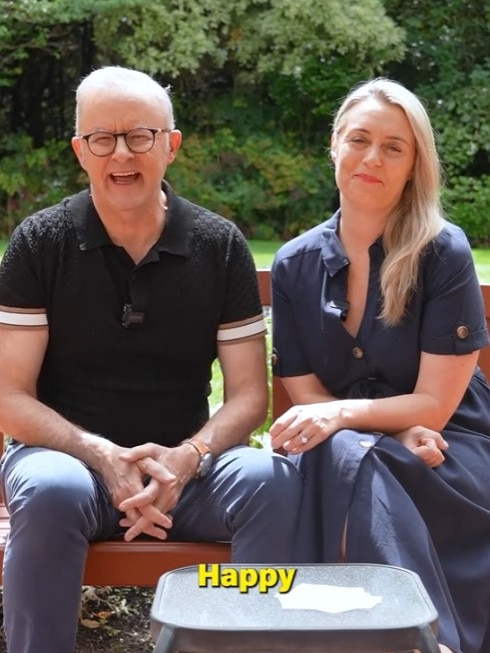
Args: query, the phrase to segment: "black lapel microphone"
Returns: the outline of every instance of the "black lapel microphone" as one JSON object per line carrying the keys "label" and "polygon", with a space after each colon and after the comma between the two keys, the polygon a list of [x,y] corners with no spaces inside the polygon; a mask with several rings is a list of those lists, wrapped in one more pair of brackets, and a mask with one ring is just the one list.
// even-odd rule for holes
{"label": "black lapel microphone", "polygon": [[329,306],[335,310],[339,311],[339,316],[342,322],[347,318],[348,312],[350,308],[350,303],[346,300],[329,300]]}
{"label": "black lapel microphone", "polygon": [[132,304],[124,304],[123,307],[121,322],[124,328],[128,328],[135,325],[141,325],[144,321],[145,313],[141,311],[137,311],[133,310]]}

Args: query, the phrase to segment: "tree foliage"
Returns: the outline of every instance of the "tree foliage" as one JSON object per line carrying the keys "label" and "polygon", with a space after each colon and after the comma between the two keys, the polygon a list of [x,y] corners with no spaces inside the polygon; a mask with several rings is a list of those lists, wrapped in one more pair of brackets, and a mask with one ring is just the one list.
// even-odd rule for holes
{"label": "tree foliage", "polygon": [[486,0],[432,0],[428,2],[421,0],[386,0],[385,4],[388,14],[406,29],[406,55],[401,63],[391,69],[413,87],[417,87],[422,94],[445,96],[466,79],[467,74],[471,72],[476,65],[484,63],[490,56],[489,46],[490,26],[490,2]]}
{"label": "tree foliage", "polygon": [[462,225],[474,244],[490,244],[490,218],[488,214],[488,180],[490,176],[490,0],[433,0],[430,4],[417,0],[386,0],[387,12],[403,24],[407,34],[407,50],[403,61],[390,65],[388,70],[425,100],[435,128],[446,178],[445,204],[449,218]]}
{"label": "tree foliage", "polygon": [[[55,201],[60,191],[73,192],[85,181],[68,146],[73,127],[74,91],[80,79],[97,65],[118,64],[141,68],[172,87],[178,125],[184,131],[184,146],[169,174],[177,190],[237,221],[248,235],[289,237],[324,218],[335,207],[336,195],[325,155],[333,111],[353,83],[381,73],[397,78],[425,99],[435,125],[448,178],[446,197],[451,217],[469,228],[473,242],[484,243],[489,239],[488,220],[475,218],[487,196],[486,183],[489,173],[490,0],[477,1],[454,0],[359,0],[347,3],[343,0],[187,0],[0,0],[0,123],[5,137],[0,143],[0,231],[7,232],[12,222],[29,212],[40,201]],[[35,178],[34,160],[40,168],[39,184]]]}
{"label": "tree foliage", "polygon": [[256,80],[269,73],[300,76],[305,61],[327,57],[333,53],[344,55],[355,53],[359,58],[369,61],[390,59],[403,53],[403,32],[387,17],[379,0],[365,0],[349,3],[338,0],[236,0],[232,3],[225,3],[220,0],[165,0],[158,3],[126,2],[124,10],[105,11],[95,25],[95,38],[104,57],[124,59],[127,64],[142,67],[152,73],[166,75],[175,78],[188,73],[195,73],[202,67],[227,68],[241,74],[248,73]]}

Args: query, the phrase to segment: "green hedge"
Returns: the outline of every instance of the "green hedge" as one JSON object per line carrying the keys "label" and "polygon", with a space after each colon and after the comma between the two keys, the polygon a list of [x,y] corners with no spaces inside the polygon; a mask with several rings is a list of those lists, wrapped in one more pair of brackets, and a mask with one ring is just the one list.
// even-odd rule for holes
{"label": "green hedge", "polygon": [[[240,137],[226,126],[211,135],[190,134],[185,140],[176,161],[168,170],[168,177],[177,192],[235,221],[248,238],[264,240],[285,240],[324,220],[336,207],[337,198],[333,177],[326,153],[305,149],[290,135],[278,134],[273,138],[270,134],[257,132],[248,137]],[[31,140],[23,134],[4,137],[0,142],[0,149],[5,153],[0,160],[0,237],[8,237],[15,225],[24,217],[43,207],[56,203],[67,194],[76,192],[87,185],[85,173],[80,169],[69,143],[50,141],[42,148],[34,148]],[[464,229],[474,247],[490,246],[490,177],[456,176],[444,191],[444,201],[448,217]]]}

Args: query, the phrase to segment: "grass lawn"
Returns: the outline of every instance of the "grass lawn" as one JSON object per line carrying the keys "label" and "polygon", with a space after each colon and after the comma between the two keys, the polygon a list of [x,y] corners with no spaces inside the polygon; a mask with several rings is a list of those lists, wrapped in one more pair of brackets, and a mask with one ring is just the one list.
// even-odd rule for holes
{"label": "grass lawn", "polygon": [[476,266],[478,277],[481,283],[486,283],[490,284],[490,249],[489,248],[485,249],[476,249],[472,250],[474,259]]}
{"label": "grass lawn", "polygon": [[[265,268],[270,267],[274,254],[282,243],[278,241],[261,241],[251,240],[249,243],[257,268]],[[480,283],[486,283],[490,284],[490,248],[485,249],[476,249],[472,250],[478,276]]]}
{"label": "grass lawn", "polygon": [[281,246],[282,242],[278,241],[272,241],[250,240],[249,243],[255,262],[257,268],[270,268],[274,255],[277,250]]}

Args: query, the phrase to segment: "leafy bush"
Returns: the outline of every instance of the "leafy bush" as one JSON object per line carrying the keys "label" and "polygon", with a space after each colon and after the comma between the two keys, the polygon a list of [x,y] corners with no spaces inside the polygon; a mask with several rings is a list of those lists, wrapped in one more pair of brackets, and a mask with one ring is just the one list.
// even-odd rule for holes
{"label": "leafy bush", "polygon": [[291,144],[293,139],[278,134],[274,137],[265,133],[254,133],[247,138],[240,138],[228,127],[222,127],[211,135],[192,134],[186,139],[176,161],[168,172],[169,179],[180,194],[236,222],[248,238],[285,240],[324,220],[336,198],[333,183],[327,167],[327,157],[321,158]]}
{"label": "leafy bush", "polygon": [[469,75],[459,83],[453,82],[453,86],[437,101],[434,112],[434,121],[439,141],[439,146],[447,179],[447,188],[444,193],[444,199],[449,217],[463,228],[473,246],[488,246],[490,242],[490,221],[488,215],[490,203],[490,124],[488,120],[488,108],[490,104],[490,64],[476,66]]}
{"label": "leafy bush", "polygon": [[0,235],[7,238],[15,226],[21,219],[44,207],[57,203],[65,196],[78,190],[82,183],[79,166],[69,144],[58,141],[48,141],[43,147],[35,148],[29,136],[20,133],[4,136],[0,141]]}
{"label": "leafy bush", "polygon": [[489,216],[490,200],[490,175],[475,178],[459,176],[453,179],[451,186],[445,190],[444,197],[448,217],[465,231],[473,247],[481,247],[490,246],[490,220]]}

